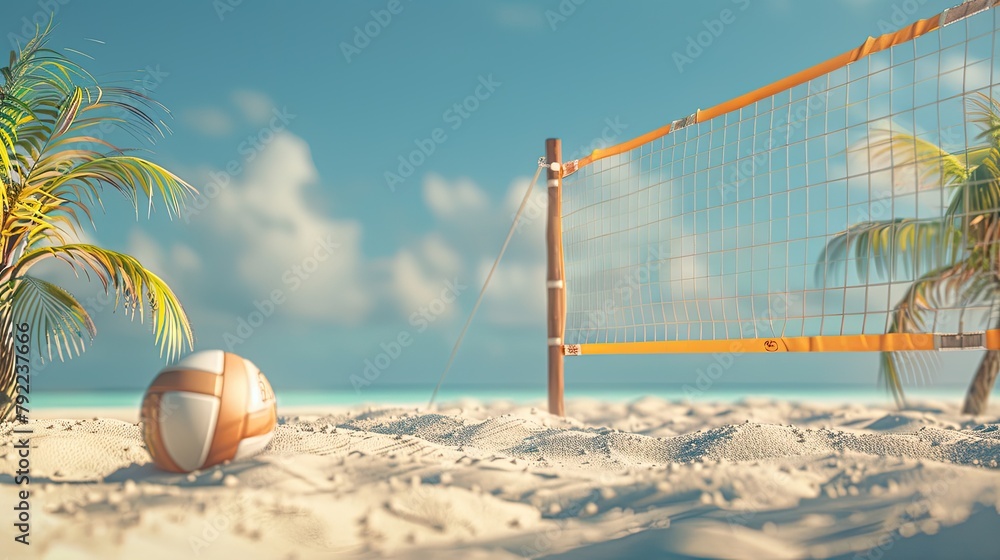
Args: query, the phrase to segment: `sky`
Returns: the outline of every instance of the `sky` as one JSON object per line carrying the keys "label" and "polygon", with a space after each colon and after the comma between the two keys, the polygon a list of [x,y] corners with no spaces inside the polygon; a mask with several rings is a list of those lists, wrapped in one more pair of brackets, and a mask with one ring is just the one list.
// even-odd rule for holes
{"label": "sky", "polygon": [[[866,39],[949,8],[955,0],[793,2],[789,0],[732,0],[600,2],[596,0],[482,1],[265,2],[261,0],[105,1],[58,0],[46,3],[18,0],[7,5],[8,44],[24,37],[55,8],[52,47],[82,52],[93,60],[73,53],[102,83],[140,86],[168,108],[171,133],[150,147],[149,157],[189,181],[203,193],[196,206],[171,221],[162,210],[138,215],[109,191],[88,238],[106,247],[129,252],[170,282],[192,318],[198,349],[229,349],[254,361],[280,390],[352,391],[367,367],[378,370],[360,392],[406,386],[433,389],[549,136],[562,138],[567,159],[633,137],[751,90],[857,46]],[[535,197],[461,350],[445,386],[545,388],[544,215]],[[91,285],[53,270],[93,313],[100,333],[83,357],[46,367],[34,381],[39,390],[142,390],[163,365],[147,325],[131,322]],[[747,384],[852,383],[875,386],[877,366],[874,355],[739,356],[725,380]],[[567,386],[691,383],[718,358],[707,355],[568,359]],[[976,355],[948,356],[936,384],[967,383]],[[401,165],[401,159],[422,148],[418,165]],[[707,46],[690,46],[701,31],[712,33]]]}

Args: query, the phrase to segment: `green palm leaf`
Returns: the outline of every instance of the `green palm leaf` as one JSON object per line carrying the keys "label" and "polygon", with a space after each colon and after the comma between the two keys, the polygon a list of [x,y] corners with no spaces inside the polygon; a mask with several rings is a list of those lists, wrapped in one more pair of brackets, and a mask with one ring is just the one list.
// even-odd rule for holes
{"label": "green palm leaf", "polygon": [[[872,159],[876,167],[883,166],[899,169],[910,167],[914,169],[917,182],[915,186],[918,189],[938,188],[945,185],[957,184],[965,180],[968,175],[967,158],[949,153],[932,143],[909,134],[880,130],[876,130],[870,135],[869,142]],[[977,158],[982,157],[981,153],[973,155]]]}
{"label": "green palm leaf", "polygon": [[917,270],[919,275],[954,261],[962,249],[961,231],[950,227],[939,220],[900,219],[859,223],[836,235],[829,241],[820,256],[816,269],[816,281],[822,286],[828,279],[843,279],[846,265],[853,260],[860,278],[867,281],[870,266],[874,265],[876,276],[887,279],[898,266]]}
{"label": "green palm leaf", "polygon": [[40,31],[17,53],[12,53],[10,64],[0,70],[4,81],[0,97],[0,180],[3,184],[0,190],[0,209],[7,210],[13,205],[12,200],[24,171],[16,165],[19,149],[21,154],[31,154],[30,148],[41,133],[39,124],[56,106],[76,89],[75,80],[92,81],[92,77],[74,63],[62,55],[45,47],[49,28]]}
{"label": "green palm leaf", "polygon": [[131,317],[150,315],[155,342],[171,361],[194,343],[191,328],[183,308],[167,284],[133,257],[87,244],[75,243],[81,228],[91,221],[92,208],[102,207],[101,196],[109,187],[128,198],[138,214],[140,203],[147,203],[149,213],[162,201],[169,218],[178,213],[195,189],[168,170],[104,139],[109,126],[132,137],[151,142],[169,128],[153,115],[167,109],[141,92],[127,88],[101,86],[90,74],[62,55],[46,47],[47,27],[11,56],[9,66],[0,69],[0,422],[10,413],[10,396],[14,388],[11,345],[14,307],[36,330],[34,338],[45,343],[38,348],[50,357],[69,358],[79,354],[94,331],[89,315],[70,294],[57,286],[26,275],[35,264],[50,258],[69,264],[76,272],[100,279],[106,292],[115,292],[115,307],[124,306]]}
{"label": "green palm leaf", "polygon": [[22,276],[5,284],[0,290],[0,301],[8,301],[14,318],[18,323],[25,322],[29,325],[31,340],[45,342],[37,347],[39,357],[45,360],[51,360],[54,353],[62,360],[71,358],[82,353],[85,349],[85,343],[91,341],[96,334],[96,328],[88,313],[73,296],[58,286],[32,276]]}
{"label": "green palm leaf", "polygon": [[1000,171],[995,158],[989,157],[973,170],[967,180],[957,186],[945,213],[944,220],[968,232],[975,222],[988,218],[992,221],[1000,210]]}
{"label": "green palm leaf", "polygon": [[[949,267],[944,267],[930,272],[913,282],[893,310],[891,323],[886,333],[916,333],[929,332],[933,326],[928,324],[928,315],[950,306],[964,307],[995,303],[1000,295],[1000,282],[994,273],[961,262]],[[928,352],[883,352],[880,359],[880,379],[901,407],[905,404],[902,377],[923,377],[932,369],[933,360]]]}
{"label": "green palm leaf", "polygon": [[42,192],[62,197],[73,195],[79,200],[81,187],[87,189],[92,197],[99,198],[100,186],[104,184],[111,185],[130,200],[138,213],[140,193],[148,200],[149,211],[153,209],[153,202],[157,195],[163,200],[169,217],[179,214],[187,197],[196,193],[195,189],[183,180],[159,165],[138,157],[123,155],[81,158],[73,167],[68,169],[60,176],[43,184],[39,189]]}
{"label": "green palm leaf", "polygon": [[967,100],[969,120],[976,123],[983,129],[978,138],[986,143],[987,149],[1000,145],[1000,102],[982,93],[978,93]]}
{"label": "green palm leaf", "polygon": [[[867,283],[870,272],[883,279],[898,280],[894,274],[898,266],[912,267],[920,277],[912,283],[892,312],[888,333],[926,333],[935,326],[929,319],[943,309],[963,309],[968,306],[995,305],[1000,299],[1000,142],[1000,101],[978,93],[967,100],[969,122],[979,127],[982,145],[954,154],[914,135],[877,131],[869,139],[873,162],[895,169],[913,168],[916,189],[947,188],[952,195],[940,219],[903,219],[855,224],[831,239],[823,251],[816,271],[819,282],[835,279],[846,281],[845,270],[849,262],[855,263],[859,276]],[[929,369],[929,358],[920,352],[883,353],[879,377],[899,403],[903,404],[903,378],[919,376]]]}
{"label": "green palm leaf", "polygon": [[32,267],[45,259],[54,258],[69,264],[76,272],[82,272],[88,276],[93,272],[107,293],[115,292],[116,296],[114,308],[123,307],[131,317],[139,316],[140,321],[144,321],[147,307],[149,308],[155,341],[168,360],[174,360],[187,348],[193,348],[193,333],[182,305],[165,282],[146,268],[134,257],[88,244],[72,244],[50,247],[41,247],[25,252],[14,268],[13,277],[21,277]]}

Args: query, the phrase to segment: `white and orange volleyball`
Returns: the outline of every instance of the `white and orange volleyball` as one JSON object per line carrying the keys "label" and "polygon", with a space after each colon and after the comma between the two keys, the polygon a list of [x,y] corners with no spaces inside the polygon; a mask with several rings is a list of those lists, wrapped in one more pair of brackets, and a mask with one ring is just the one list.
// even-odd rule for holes
{"label": "white and orange volleyball", "polygon": [[235,354],[218,350],[196,352],[159,373],[145,393],[141,411],[144,440],[155,464],[166,471],[189,472],[231,460],[237,460],[252,456],[263,450],[272,439],[277,420],[275,395],[264,374],[251,362]]}

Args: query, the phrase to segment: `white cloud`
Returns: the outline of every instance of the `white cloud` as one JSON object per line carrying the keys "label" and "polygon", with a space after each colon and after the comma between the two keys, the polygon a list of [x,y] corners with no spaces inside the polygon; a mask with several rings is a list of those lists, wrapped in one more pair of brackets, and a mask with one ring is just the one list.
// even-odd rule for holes
{"label": "white cloud", "polygon": [[182,113],[182,119],[185,124],[203,135],[214,137],[223,136],[231,133],[234,127],[232,120],[225,112],[220,109],[212,107],[200,107],[186,110]]}
{"label": "white cloud", "polygon": [[265,125],[271,118],[273,109],[275,106],[270,97],[263,93],[255,91],[245,90],[236,90],[231,95],[232,101],[237,105],[246,119],[250,122],[257,125]]}
{"label": "white cloud", "polygon": [[[230,114],[231,106],[224,108],[208,106],[185,109],[181,114],[181,120],[187,126],[203,135],[211,137],[218,137],[228,135],[236,129],[239,118],[234,119]],[[267,95],[259,92],[247,90],[236,90],[230,94],[230,100],[237,110],[237,117],[242,117],[243,121],[254,126],[262,126],[268,124],[274,115],[275,104]]]}
{"label": "white cloud", "polygon": [[[176,290],[200,295],[202,301],[191,303],[219,310],[247,307],[280,289],[288,296],[280,311],[283,315],[334,324],[355,324],[367,320],[401,321],[439,297],[445,287],[457,281],[465,287],[457,304],[448,307],[442,316],[457,320],[469,311],[484,278],[483,263],[492,263],[528,184],[524,179],[515,180],[504,195],[495,199],[469,179],[450,180],[431,173],[423,182],[424,210],[435,219],[434,225],[388,256],[366,256],[362,249],[363,226],[357,221],[335,218],[318,210],[319,178],[306,141],[283,131],[193,218],[191,231],[200,241],[193,247],[180,244],[165,248],[165,244],[136,230],[129,238],[129,248],[153,269],[165,271]],[[508,253],[489,289],[482,319],[487,323],[510,325],[541,324],[544,319],[544,238],[546,195],[536,189]],[[303,267],[326,240],[337,243],[332,257],[309,272]],[[291,283],[298,271],[308,276]]]}
{"label": "white cloud", "polygon": [[[492,279],[484,300],[485,315],[491,323],[509,326],[539,325],[544,323],[546,315],[546,266],[544,262],[501,262]],[[493,263],[493,259],[485,259],[479,262],[476,288],[480,287],[486,278]]]}
{"label": "white cloud", "polygon": [[189,270],[198,270],[201,266],[201,260],[197,253],[190,247],[186,245],[178,244],[173,246],[172,254],[173,260],[184,269]]}
{"label": "white cloud", "polygon": [[455,274],[460,271],[462,262],[460,256],[449,246],[447,242],[437,231],[426,236],[421,243],[421,250],[428,263],[444,274]]}
{"label": "white cloud", "polygon": [[[462,258],[439,232],[431,232],[419,240],[414,246],[401,249],[390,261],[389,272],[392,278],[391,283],[392,294],[397,302],[401,313],[407,315],[439,296],[446,282],[460,276],[463,271]],[[450,307],[445,315],[452,315],[455,309]]]}
{"label": "white cloud", "polygon": [[[392,295],[397,301],[400,313],[405,316],[426,305],[440,295],[447,281],[451,280],[456,274],[450,275],[437,268],[423,255],[408,249],[403,249],[391,260],[392,290]],[[444,317],[455,315],[455,309],[453,305],[445,310]]]}
{"label": "white cloud", "polygon": [[[288,293],[287,309],[297,315],[340,323],[353,323],[363,318],[371,305],[371,293],[365,288],[361,242],[362,227],[357,221],[333,219],[314,211],[315,202],[307,188],[319,179],[308,146],[303,140],[288,133],[278,133],[272,143],[248,167],[243,180],[223,191],[209,207],[212,214],[205,219],[219,236],[233,244],[235,265],[239,276],[253,292],[264,296],[279,288]],[[331,245],[335,245],[329,258],[325,258]],[[319,265],[311,270],[314,261]]]}
{"label": "white cloud", "polygon": [[139,228],[134,228],[129,235],[126,253],[138,259],[150,271],[168,281],[186,275],[198,274],[201,269],[201,260],[197,253],[190,247],[181,243],[174,244],[169,251],[165,251],[156,240]]}
{"label": "white cloud", "polygon": [[546,22],[544,15],[540,7],[524,3],[502,3],[492,7],[493,18],[497,23],[503,27],[516,30],[534,30],[543,28]]}
{"label": "white cloud", "polygon": [[[470,287],[464,301],[472,302],[482,285],[528,187],[527,179],[519,179],[513,182],[507,192],[499,201],[493,202],[488,194],[472,181],[465,179],[450,181],[433,174],[425,178],[423,186],[424,201],[438,221],[436,230],[428,234],[412,249],[403,251],[396,255],[394,284],[398,294],[407,294],[399,299],[405,313],[413,310],[438,294],[444,281],[457,277]],[[544,234],[547,197],[536,189],[526,206],[516,233],[505,256],[493,278],[484,300],[483,315],[486,322],[508,326],[539,325],[544,319],[545,277]]]}
{"label": "white cloud", "polygon": [[487,210],[489,199],[485,192],[470,180],[464,178],[449,182],[437,174],[430,174],[425,178],[423,193],[425,202],[435,217],[441,220],[456,220],[480,214]]}

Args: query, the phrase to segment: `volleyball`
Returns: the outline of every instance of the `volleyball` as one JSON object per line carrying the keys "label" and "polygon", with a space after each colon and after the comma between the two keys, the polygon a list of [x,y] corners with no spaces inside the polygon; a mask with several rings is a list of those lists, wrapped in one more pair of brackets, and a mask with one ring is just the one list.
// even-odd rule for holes
{"label": "volleyball", "polygon": [[160,372],[145,393],[141,409],[144,442],[155,464],[162,469],[173,472],[190,472],[227,461],[248,458],[262,451],[272,439],[277,419],[275,395],[265,375],[250,361],[235,354],[218,350],[196,352]]}

